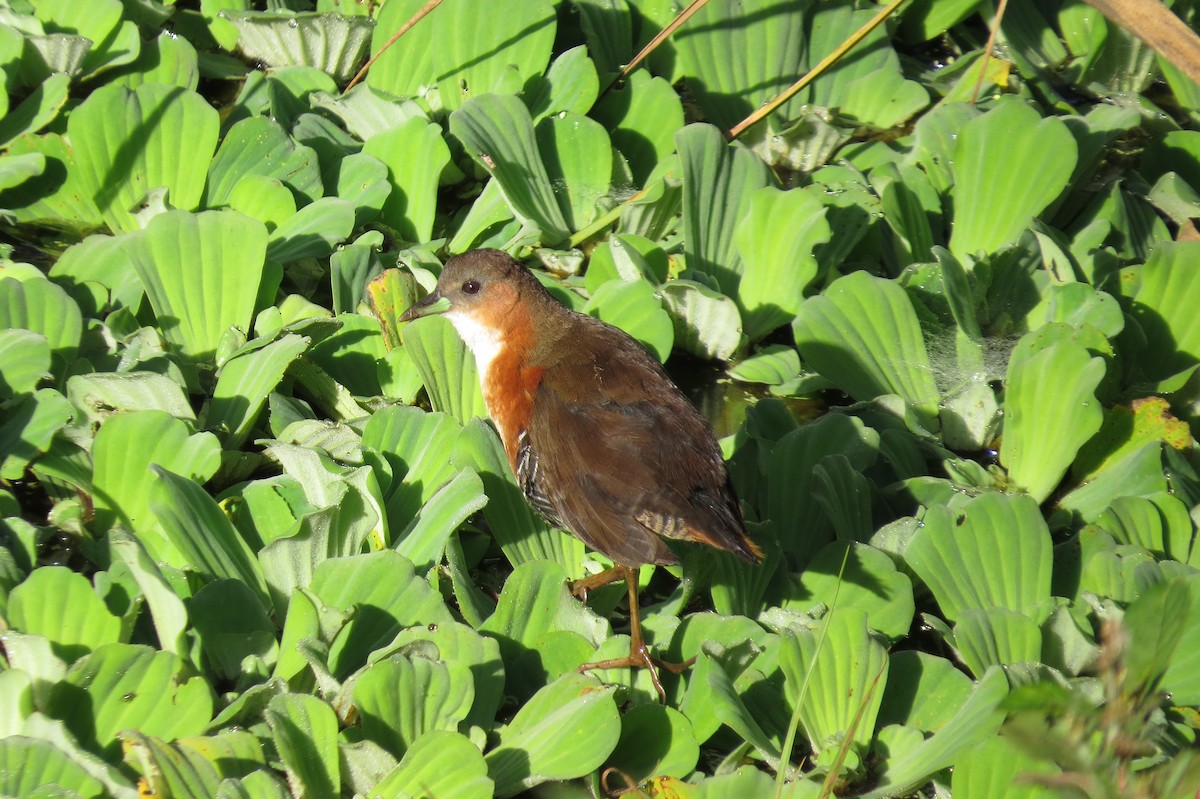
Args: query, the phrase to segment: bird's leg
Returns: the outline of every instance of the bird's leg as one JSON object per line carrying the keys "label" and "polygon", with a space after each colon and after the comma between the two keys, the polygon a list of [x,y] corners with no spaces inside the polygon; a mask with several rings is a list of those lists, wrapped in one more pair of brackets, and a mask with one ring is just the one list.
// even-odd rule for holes
{"label": "bird's leg", "polygon": [[575,597],[585,602],[590,591],[621,579],[625,576],[624,567],[620,566],[615,566],[598,573],[572,582],[569,588]]}
{"label": "bird's leg", "polygon": [[[627,584],[630,612],[631,634],[630,654],[626,657],[584,664],[577,668],[579,672],[597,669],[620,668],[645,668],[648,672],[652,682],[661,702],[666,703],[666,696],[658,674],[658,668],[663,668],[675,674],[681,673],[693,663],[694,657],[682,663],[665,662],[651,656],[644,641],[640,620],[638,596],[637,572],[633,567],[620,566],[615,568],[620,570]],[[594,577],[607,574],[608,570]]]}

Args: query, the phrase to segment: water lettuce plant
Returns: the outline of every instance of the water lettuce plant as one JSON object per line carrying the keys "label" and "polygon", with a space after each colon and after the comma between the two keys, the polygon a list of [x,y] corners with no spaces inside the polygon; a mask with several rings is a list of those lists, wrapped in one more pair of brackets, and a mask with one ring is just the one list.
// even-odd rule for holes
{"label": "water lettuce plant", "polygon": [[[0,795],[18,797],[510,797],[556,781],[568,795],[675,797],[1181,797],[1195,795],[1200,684],[1200,467],[1193,437],[1200,420],[1200,284],[1191,273],[1200,254],[1200,91],[1187,72],[1079,0],[1038,4],[913,0],[876,26],[877,6],[856,1],[709,0],[624,76],[619,73],[681,10],[668,0],[385,1],[95,0],[0,0]],[[715,553],[691,552],[682,567],[642,569],[643,628],[663,659],[695,662],[681,675],[664,674],[665,706],[643,673],[575,669],[628,651],[620,586],[573,598],[567,584],[607,565],[526,505],[481,401],[473,360],[444,319],[398,323],[402,310],[430,290],[447,255],[496,246],[528,262],[560,301],[624,328],[687,384],[719,376],[720,393],[705,393],[752,535],[768,555],[760,568]],[[863,38],[759,122],[741,124],[861,29]],[[1196,3],[1172,6],[1189,23]]]}

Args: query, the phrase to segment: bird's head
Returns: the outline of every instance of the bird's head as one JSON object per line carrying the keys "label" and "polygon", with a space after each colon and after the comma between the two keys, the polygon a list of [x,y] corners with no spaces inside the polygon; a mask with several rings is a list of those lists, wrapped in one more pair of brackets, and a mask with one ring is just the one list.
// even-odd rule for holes
{"label": "bird's head", "polygon": [[404,322],[440,313],[451,322],[470,349],[479,356],[512,339],[515,332],[529,330],[535,319],[551,308],[561,308],[528,270],[502,251],[483,249],[458,255],[447,261],[439,277],[435,290],[409,308],[399,319]]}

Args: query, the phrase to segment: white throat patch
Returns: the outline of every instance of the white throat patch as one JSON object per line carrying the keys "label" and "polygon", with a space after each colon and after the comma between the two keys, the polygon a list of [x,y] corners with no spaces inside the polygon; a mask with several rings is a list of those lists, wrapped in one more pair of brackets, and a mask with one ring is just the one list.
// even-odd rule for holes
{"label": "white throat patch", "polygon": [[480,323],[466,314],[452,312],[446,312],[445,317],[453,324],[457,332],[474,355],[482,386],[486,386],[491,365],[503,346],[504,340],[499,331]]}

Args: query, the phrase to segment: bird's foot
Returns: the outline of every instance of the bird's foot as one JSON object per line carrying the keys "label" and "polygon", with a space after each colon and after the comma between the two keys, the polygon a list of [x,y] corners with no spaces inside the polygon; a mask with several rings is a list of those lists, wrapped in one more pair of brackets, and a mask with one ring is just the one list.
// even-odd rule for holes
{"label": "bird's foot", "polygon": [[666,695],[659,676],[659,669],[663,669],[673,674],[680,674],[696,662],[695,656],[681,663],[665,661],[651,655],[647,647],[644,644],[632,647],[628,656],[583,664],[576,670],[581,673],[592,670],[620,668],[641,668],[646,669],[660,701],[666,705]]}
{"label": "bird's foot", "polygon": [[585,602],[590,591],[622,579],[624,575],[624,567],[616,566],[593,575],[571,582],[570,587],[571,593],[578,599]]}

